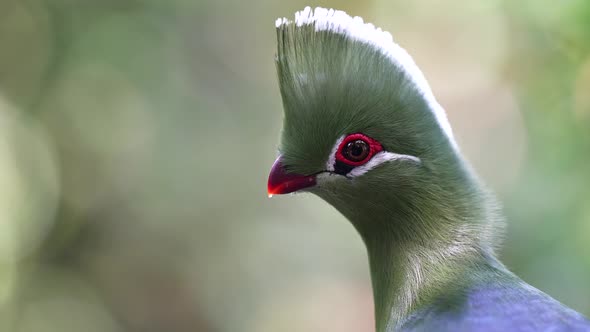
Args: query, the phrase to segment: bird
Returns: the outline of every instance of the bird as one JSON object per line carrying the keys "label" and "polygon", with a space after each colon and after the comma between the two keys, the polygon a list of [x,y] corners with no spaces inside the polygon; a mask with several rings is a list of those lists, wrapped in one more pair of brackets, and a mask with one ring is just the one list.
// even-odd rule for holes
{"label": "bird", "polygon": [[445,112],[436,99],[426,79],[409,54],[393,40],[391,34],[358,17],[353,17],[340,10],[307,7],[295,13],[295,19],[280,18],[276,20],[277,46],[275,61],[283,110],[283,121],[277,158],[270,170],[267,187],[268,196],[302,192],[314,194],[331,205],[350,221],[364,242],[368,256],[375,311],[375,328],[377,332],[406,331],[590,331],[590,321],[584,316],[523,281],[502,264],[497,254],[505,223],[498,201],[462,155]]}

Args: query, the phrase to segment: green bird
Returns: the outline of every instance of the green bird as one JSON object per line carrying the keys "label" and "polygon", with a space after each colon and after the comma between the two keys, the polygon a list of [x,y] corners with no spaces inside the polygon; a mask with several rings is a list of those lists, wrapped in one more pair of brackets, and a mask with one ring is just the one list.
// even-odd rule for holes
{"label": "green bird", "polygon": [[590,322],[581,315],[526,283],[509,271],[497,258],[495,252],[503,220],[497,203],[462,156],[444,111],[435,98],[425,78],[408,53],[394,42],[390,34],[342,11],[308,7],[296,13],[294,21],[282,17],[276,21],[278,48],[276,59],[278,78],[284,109],[284,119],[278,158],[272,167],[268,182],[268,195],[302,192],[313,193],[332,205],[350,221],[364,241],[368,254],[373,288],[377,331],[590,331]]}

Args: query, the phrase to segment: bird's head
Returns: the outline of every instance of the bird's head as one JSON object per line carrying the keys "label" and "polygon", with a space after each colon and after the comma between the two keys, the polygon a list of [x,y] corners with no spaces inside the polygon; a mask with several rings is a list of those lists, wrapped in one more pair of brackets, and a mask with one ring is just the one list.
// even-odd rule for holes
{"label": "bird's head", "polygon": [[444,111],[435,99],[425,78],[406,51],[394,43],[390,34],[363,22],[359,17],[352,18],[343,12],[318,8],[312,11],[309,7],[297,13],[294,21],[283,19],[277,19],[278,49],[276,60],[280,88],[284,107],[284,121],[278,158],[272,168],[268,184],[269,195],[306,191],[316,194],[334,206],[351,220],[375,219],[384,214],[406,215],[448,205],[445,197],[455,195],[462,189],[458,182],[464,182],[464,167]]}

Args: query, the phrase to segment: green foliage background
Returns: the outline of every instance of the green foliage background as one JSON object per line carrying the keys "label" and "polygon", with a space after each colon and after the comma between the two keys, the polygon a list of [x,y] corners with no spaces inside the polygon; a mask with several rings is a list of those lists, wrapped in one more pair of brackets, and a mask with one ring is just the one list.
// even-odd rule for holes
{"label": "green foliage background", "polygon": [[413,55],[448,113],[461,149],[504,204],[509,223],[502,256],[505,263],[525,280],[588,316],[590,309],[590,2],[583,0],[560,2],[545,0],[412,1],[303,1],[175,0],[0,0],[0,331],[259,331],[372,331],[372,305],[367,264],[363,244],[345,219],[316,197],[304,196],[266,198],[266,175],[274,159],[282,114],[273,61],[276,17],[288,16],[310,4],[343,9],[385,28]]}

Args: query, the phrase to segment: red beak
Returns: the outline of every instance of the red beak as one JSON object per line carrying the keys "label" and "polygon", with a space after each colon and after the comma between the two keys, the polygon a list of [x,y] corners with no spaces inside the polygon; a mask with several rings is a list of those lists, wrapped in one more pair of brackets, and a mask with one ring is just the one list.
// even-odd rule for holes
{"label": "red beak", "polygon": [[281,156],[279,156],[274,163],[269,174],[268,185],[268,193],[269,197],[273,195],[290,193],[309,187],[316,185],[316,175],[311,175],[307,176],[293,173],[287,173],[284,168],[281,161]]}

